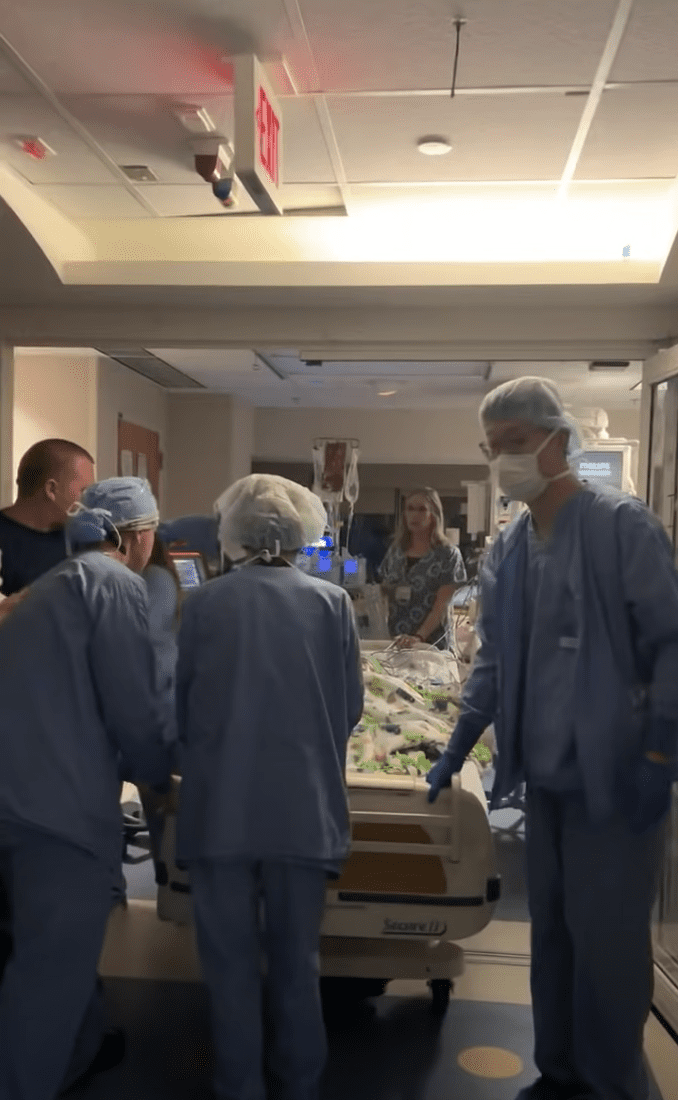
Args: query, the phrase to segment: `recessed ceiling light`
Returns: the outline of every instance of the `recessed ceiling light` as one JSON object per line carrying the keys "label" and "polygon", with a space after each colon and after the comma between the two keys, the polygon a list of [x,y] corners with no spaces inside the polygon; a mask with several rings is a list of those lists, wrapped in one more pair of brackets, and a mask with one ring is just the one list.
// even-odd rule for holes
{"label": "recessed ceiling light", "polygon": [[420,153],[429,156],[440,156],[448,154],[452,149],[452,145],[444,137],[436,136],[429,136],[421,139],[418,143],[418,149]]}
{"label": "recessed ceiling light", "polygon": [[392,391],[380,391],[378,395],[378,396],[383,397],[389,397],[394,395],[397,393],[397,389]]}

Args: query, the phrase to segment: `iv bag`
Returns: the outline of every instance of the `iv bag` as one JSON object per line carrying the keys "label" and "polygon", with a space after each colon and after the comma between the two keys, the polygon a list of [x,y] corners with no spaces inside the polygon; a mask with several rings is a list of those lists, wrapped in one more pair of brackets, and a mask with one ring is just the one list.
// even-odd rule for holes
{"label": "iv bag", "polygon": [[353,508],[359,496],[359,488],[358,463],[360,452],[355,446],[351,452],[349,468],[346,477],[344,489],[344,494],[345,498]]}

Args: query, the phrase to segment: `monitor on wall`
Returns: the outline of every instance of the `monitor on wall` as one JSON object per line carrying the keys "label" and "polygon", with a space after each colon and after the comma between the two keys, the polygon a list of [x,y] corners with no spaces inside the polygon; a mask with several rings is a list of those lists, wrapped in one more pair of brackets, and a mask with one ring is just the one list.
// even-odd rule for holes
{"label": "monitor on wall", "polygon": [[573,465],[577,478],[582,481],[607,485],[621,490],[623,486],[624,470],[624,450],[620,449],[598,450],[585,451],[576,458]]}

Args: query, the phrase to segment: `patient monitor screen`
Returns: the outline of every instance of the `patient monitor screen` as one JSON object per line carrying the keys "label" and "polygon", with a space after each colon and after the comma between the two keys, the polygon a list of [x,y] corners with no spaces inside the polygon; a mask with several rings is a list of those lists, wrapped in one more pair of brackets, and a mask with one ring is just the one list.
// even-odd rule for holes
{"label": "patient monitor screen", "polygon": [[198,556],[189,556],[171,555],[173,560],[182,590],[192,589],[201,585],[205,579],[202,563]]}
{"label": "patient monitor screen", "polygon": [[618,489],[622,489],[623,469],[623,460],[624,456],[622,450],[608,451],[601,450],[584,452],[575,460],[575,472],[578,479],[592,483],[604,484]]}

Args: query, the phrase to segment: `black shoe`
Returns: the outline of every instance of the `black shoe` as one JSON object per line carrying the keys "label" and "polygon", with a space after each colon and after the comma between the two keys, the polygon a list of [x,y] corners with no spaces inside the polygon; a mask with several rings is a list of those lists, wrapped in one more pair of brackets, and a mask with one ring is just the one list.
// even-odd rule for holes
{"label": "black shoe", "polygon": [[96,1075],[114,1068],[123,1061],[126,1049],[126,1038],[123,1030],[115,1028],[105,1032],[98,1052],[87,1070],[66,1089],[61,1092],[60,1096],[69,1094],[71,1090],[88,1083]]}

